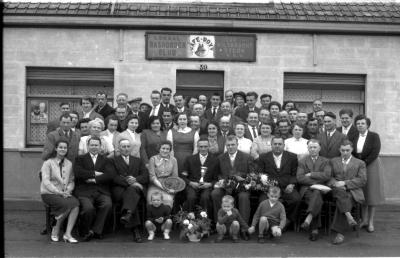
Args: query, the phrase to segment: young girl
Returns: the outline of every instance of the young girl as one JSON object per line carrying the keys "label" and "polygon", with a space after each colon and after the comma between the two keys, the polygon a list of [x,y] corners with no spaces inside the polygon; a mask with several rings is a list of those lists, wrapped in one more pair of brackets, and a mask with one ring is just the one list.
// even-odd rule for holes
{"label": "young girl", "polygon": [[148,240],[153,240],[156,231],[163,231],[164,239],[170,239],[169,233],[172,227],[172,220],[168,217],[170,217],[171,209],[168,205],[163,205],[163,196],[160,192],[156,191],[151,194],[151,201],[147,208],[147,219],[145,223],[145,226],[149,234]]}
{"label": "young girl", "polygon": [[271,229],[272,236],[278,238],[282,235],[282,230],[286,222],[286,215],[284,207],[282,203],[278,201],[280,194],[280,188],[275,186],[269,188],[268,195],[268,199],[261,202],[258,207],[254,215],[253,220],[251,226],[248,231],[251,234],[255,232],[255,227],[259,221],[259,231],[258,242],[263,243],[265,242],[263,233]]}

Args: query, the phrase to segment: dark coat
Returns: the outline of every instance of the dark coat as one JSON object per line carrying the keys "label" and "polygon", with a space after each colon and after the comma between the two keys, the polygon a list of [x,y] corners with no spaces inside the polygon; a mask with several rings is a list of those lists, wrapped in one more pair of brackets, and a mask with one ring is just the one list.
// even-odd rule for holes
{"label": "dark coat", "polygon": [[141,159],[135,157],[130,155],[129,158],[129,167],[125,162],[125,161],[121,155],[114,157],[111,161],[113,168],[115,172],[115,176],[113,180],[113,184],[124,187],[128,187],[129,185],[126,180],[126,176],[132,176],[136,178],[137,182],[141,184],[144,188],[147,186],[149,179],[149,174],[147,169]]}
{"label": "dark coat", "polygon": [[236,158],[235,156],[234,166],[232,167],[230,159],[228,152],[221,154],[218,158],[219,177],[220,179],[224,179],[228,177],[229,176],[237,175],[242,177],[245,178],[249,173],[254,172],[254,164],[252,159],[251,156],[240,151],[237,151]]}
{"label": "dark coat", "polygon": [[[248,114],[250,111],[248,106],[244,106],[244,107],[237,109],[234,114],[235,115],[242,119],[243,121],[247,121]],[[254,111],[258,113],[260,112],[260,108],[256,107],[255,106]]]}
{"label": "dark coat", "polygon": [[[251,140],[251,141],[255,141],[254,140],[247,124],[246,123],[244,137]],[[257,136],[261,135],[260,134],[260,131],[258,126],[255,127],[258,134]]]}
{"label": "dark coat", "polygon": [[101,109],[100,110],[99,106],[96,106],[94,110],[96,112],[102,116],[103,116],[104,119],[108,117],[110,115],[115,114],[115,109],[111,107],[107,102],[106,105]]}
{"label": "dark coat", "polygon": [[359,132],[356,136],[353,141],[354,148],[353,153],[355,155],[366,163],[367,166],[373,162],[374,160],[378,158],[380,152],[381,144],[379,135],[377,133],[370,131],[368,131],[364,145],[362,151],[360,155],[357,155],[357,144],[359,137]]}
{"label": "dark coat", "polygon": [[[358,131],[354,125],[353,123],[350,128],[350,129],[347,134],[347,138],[352,142],[354,142],[354,139],[358,136],[359,132]],[[337,130],[342,133],[343,131],[343,127],[337,127]]]}
{"label": "dark coat", "polygon": [[333,135],[332,135],[330,140],[328,140],[327,133],[325,132],[321,133],[318,135],[318,139],[320,142],[321,147],[320,154],[322,156],[330,159],[336,157],[340,156],[340,150],[339,152],[340,145],[343,140],[347,139],[347,136],[336,130]]}
{"label": "dark coat", "polygon": [[67,139],[69,143],[68,148],[68,152],[66,158],[70,160],[73,164],[75,161],[75,159],[78,155],[79,146],[80,138],[80,133],[75,132],[71,130],[69,131],[70,133],[70,137],[66,137],[63,132],[61,128],[57,128],[59,129],[53,131],[48,134],[43,148],[42,159],[45,160],[49,158],[49,157],[52,153],[54,151],[56,142],[62,138],[63,138]]}
{"label": "dark coat", "polygon": [[[185,180],[188,186],[190,181],[195,182],[199,182],[201,175],[201,169],[200,154],[196,154],[188,157],[185,161],[184,165],[184,169],[181,174],[180,177]],[[213,155],[214,154],[209,153],[203,165],[203,166],[207,167],[207,171],[204,177],[204,182],[214,183],[217,181],[218,165],[218,160],[217,156]]]}
{"label": "dark coat", "polygon": [[205,111],[204,115],[207,120],[217,122],[215,121],[219,121],[216,119],[222,115],[222,113],[221,108],[219,107],[217,112],[215,116],[214,117],[212,113],[213,107],[211,107]]}

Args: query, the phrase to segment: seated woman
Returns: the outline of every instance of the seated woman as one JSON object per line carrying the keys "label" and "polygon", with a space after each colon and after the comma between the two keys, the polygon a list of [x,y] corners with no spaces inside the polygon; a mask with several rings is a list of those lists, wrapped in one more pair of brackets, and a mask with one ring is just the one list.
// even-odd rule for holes
{"label": "seated woman", "polygon": [[293,137],[289,138],[285,140],[285,151],[288,151],[297,154],[299,160],[309,154],[307,144],[308,140],[303,138],[302,137],[302,136],[304,132],[304,127],[299,123],[294,123],[292,131]]}
{"label": "seated woman", "polygon": [[260,135],[256,138],[254,140],[252,144],[251,151],[251,155],[254,159],[258,159],[260,154],[265,153],[266,153],[272,150],[271,146],[272,134],[274,128],[272,123],[262,123],[260,127]]}
{"label": "seated woman", "polygon": [[[130,143],[131,149],[131,155],[135,157],[140,158],[141,138],[141,133],[137,133],[136,131],[139,126],[139,120],[138,116],[132,115],[128,115],[127,119],[128,125],[127,124],[127,129],[119,134],[116,138],[116,142],[119,143],[121,139],[128,139]],[[119,155],[119,146],[116,146],[116,155]]]}
{"label": "seated woman", "polygon": [[149,167],[150,185],[147,192],[147,203],[151,203],[151,196],[154,191],[161,191],[163,198],[163,203],[168,206],[173,207],[173,203],[175,191],[167,189],[163,187],[162,182],[165,178],[173,176],[174,177],[178,177],[178,167],[177,160],[171,155],[172,143],[169,141],[163,141],[160,145],[159,154],[156,155],[150,158]]}
{"label": "seated woman", "polygon": [[104,124],[103,120],[97,118],[94,120],[89,121],[88,125],[90,134],[86,136],[82,136],[79,143],[79,147],[78,154],[81,155],[86,154],[88,151],[88,143],[89,139],[93,136],[98,136],[101,140],[101,147],[100,154],[111,156],[113,155],[113,147],[105,137],[100,135],[101,131],[105,130],[104,129]]}
{"label": "seated woman", "polygon": [[167,132],[162,130],[162,118],[155,116],[151,116],[149,120],[150,129],[146,129],[142,131],[141,136],[140,156],[145,165],[148,167],[149,159],[153,156],[159,154],[159,147],[160,143],[166,140]]}
{"label": "seated woman", "polygon": [[218,124],[214,122],[210,122],[207,127],[207,132],[209,133],[205,136],[208,138],[209,146],[209,152],[213,154],[218,155],[224,153],[224,150],[225,144],[223,136],[220,134],[218,134],[219,130]]}
{"label": "seated woman", "polygon": [[74,175],[72,169],[72,162],[65,158],[68,150],[68,139],[61,139],[56,142],[54,151],[50,157],[43,164],[41,170],[41,175],[42,177],[40,189],[42,201],[50,207],[51,212],[55,217],[56,223],[52,230],[51,237],[51,241],[55,242],[59,242],[59,236],[60,228],[66,218],[68,217],[68,221],[66,230],[63,236],[63,241],[70,243],[76,243],[78,242],[71,234],[79,213],[79,201],[71,194],[74,188]]}
{"label": "seated woman", "polygon": [[235,125],[235,129],[234,131],[236,136],[238,140],[238,150],[243,152],[247,154],[250,154],[251,149],[252,145],[252,141],[251,140],[244,137],[245,131],[245,124],[240,122]]}

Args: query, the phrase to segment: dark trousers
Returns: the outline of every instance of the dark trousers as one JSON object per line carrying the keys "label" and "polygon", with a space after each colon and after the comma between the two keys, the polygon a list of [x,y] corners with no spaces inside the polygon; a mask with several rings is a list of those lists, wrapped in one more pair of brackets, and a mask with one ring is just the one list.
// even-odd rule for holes
{"label": "dark trousers", "polygon": [[347,212],[351,212],[352,209],[355,204],[355,200],[352,196],[351,192],[345,190],[340,188],[333,188],[332,193],[333,196],[336,201],[336,207],[334,217],[331,228],[332,230],[342,234],[349,228],[349,224],[348,224],[346,215],[344,214]]}
{"label": "dark trousers", "polygon": [[[298,214],[299,207],[301,203],[301,197],[298,191],[295,189],[290,193],[285,193],[283,188],[282,190],[281,188],[281,196],[282,204],[284,205],[287,219],[288,219],[293,222],[296,221]],[[259,197],[259,201],[261,202],[264,200],[268,199],[268,197],[266,193],[262,193]]]}
{"label": "dark trousers", "polygon": [[112,190],[113,198],[116,202],[120,202],[122,199],[122,206],[121,210],[123,214],[125,212],[129,209],[132,213],[132,219],[130,225],[134,227],[140,225],[140,216],[137,207],[138,204],[143,195],[141,190],[138,188],[133,186],[123,187],[119,186],[115,186]]}
{"label": "dark trousers", "polygon": [[104,225],[108,215],[112,207],[112,201],[110,196],[103,194],[99,192],[96,192],[89,196],[80,196],[78,197],[80,204],[81,208],[81,212],[80,212],[82,223],[80,223],[82,233],[86,235],[91,228],[95,233],[100,234],[103,232]]}
{"label": "dark trousers", "polygon": [[200,206],[208,212],[212,212],[211,197],[211,189],[213,188],[199,189],[195,189],[192,187],[188,185],[185,190],[186,194],[186,207],[189,212],[194,211],[195,207],[199,201]]}
{"label": "dark trousers", "polygon": [[[250,215],[250,193],[248,192],[243,191],[238,193],[237,193],[233,196],[236,197],[238,201],[238,205],[237,205],[239,212],[246,223],[249,223]],[[211,196],[213,204],[214,220],[215,221],[217,221],[218,217],[217,215],[218,211],[221,207],[222,198],[225,194],[225,190],[221,188],[216,188],[211,192]]]}
{"label": "dark trousers", "polygon": [[307,210],[306,209],[307,214],[311,214],[313,217],[313,219],[310,225],[310,229],[312,230],[316,229],[320,226],[319,215],[321,212],[322,207],[323,203],[322,193],[318,190],[307,189],[305,193],[304,194],[304,200],[307,205],[308,205]]}

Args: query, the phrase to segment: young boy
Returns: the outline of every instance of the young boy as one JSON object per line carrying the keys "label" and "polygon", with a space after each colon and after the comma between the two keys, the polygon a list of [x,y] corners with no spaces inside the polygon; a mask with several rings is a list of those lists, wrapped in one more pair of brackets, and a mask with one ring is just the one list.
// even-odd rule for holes
{"label": "young boy", "polygon": [[238,242],[239,238],[238,239],[239,230],[245,231],[249,228],[247,224],[241,216],[239,212],[234,206],[234,198],[229,195],[225,195],[222,199],[221,209],[218,212],[218,220],[216,225],[216,229],[218,233],[218,238],[217,236],[216,242],[221,242],[224,238],[225,233],[229,230],[229,234],[234,242]]}
{"label": "young boy", "polygon": [[145,226],[149,234],[148,240],[153,240],[156,231],[163,231],[164,239],[170,239],[169,233],[172,227],[172,221],[169,217],[171,212],[171,208],[167,205],[163,205],[163,197],[161,192],[156,192],[151,193],[151,203],[147,207],[147,219],[145,223]]}
{"label": "young boy", "polygon": [[275,186],[269,188],[268,195],[268,199],[260,203],[253,217],[253,220],[251,226],[248,231],[251,234],[255,232],[255,227],[259,221],[259,230],[258,243],[265,243],[264,232],[270,229],[273,237],[278,238],[282,235],[282,230],[286,222],[286,215],[284,207],[282,203],[278,201],[280,194],[280,188]]}

